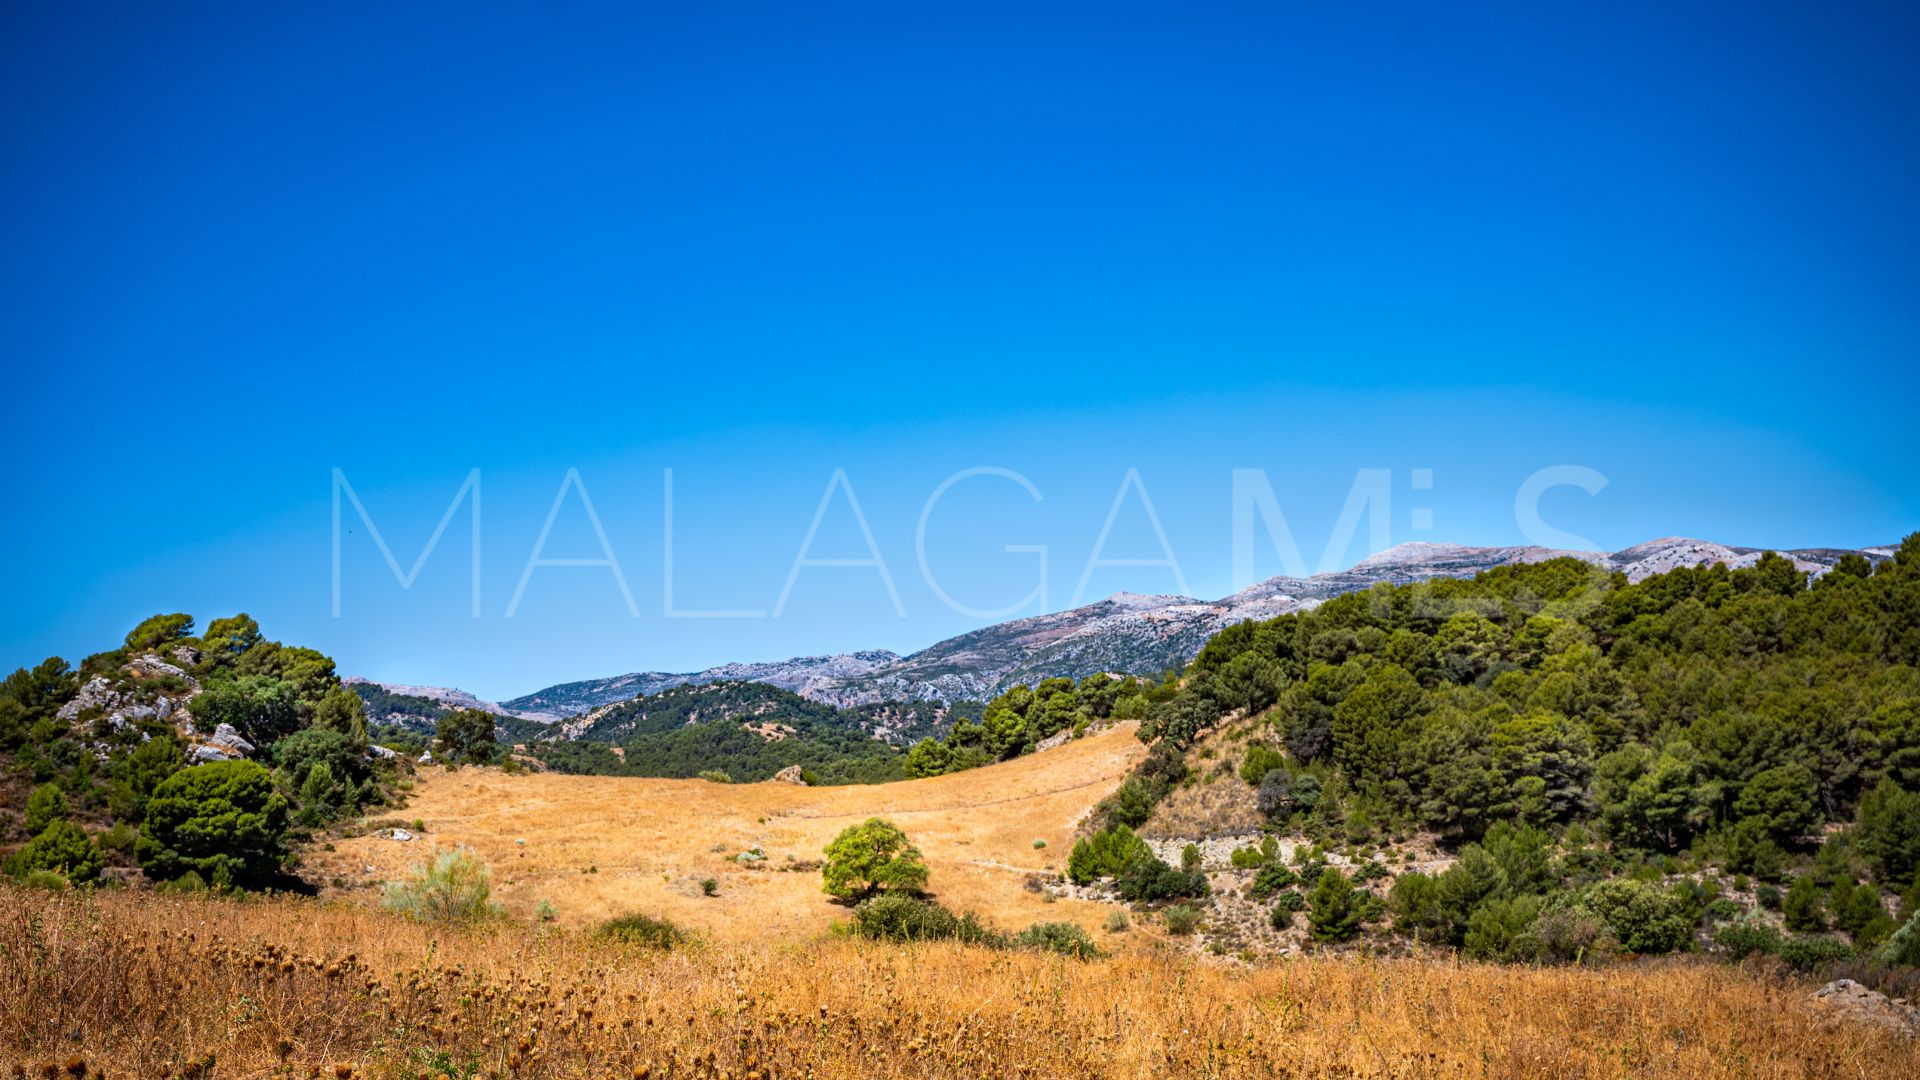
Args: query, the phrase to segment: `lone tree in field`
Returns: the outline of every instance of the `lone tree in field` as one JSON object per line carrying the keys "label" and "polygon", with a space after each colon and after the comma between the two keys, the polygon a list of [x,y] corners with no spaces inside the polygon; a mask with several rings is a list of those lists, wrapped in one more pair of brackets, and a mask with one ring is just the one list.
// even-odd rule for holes
{"label": "lone tree in field", "polygon": [[907,836],[891,822],[876,817],[842,831],[826,848],[823,874],[825,891],[839,897],[865,896],[878,891],[918,891],[927,883],[928,871],[920,852],[912,846]]}

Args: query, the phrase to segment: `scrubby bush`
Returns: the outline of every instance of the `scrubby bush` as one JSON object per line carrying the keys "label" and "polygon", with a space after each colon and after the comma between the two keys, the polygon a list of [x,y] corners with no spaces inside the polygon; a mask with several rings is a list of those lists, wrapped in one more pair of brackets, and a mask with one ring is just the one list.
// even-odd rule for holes
{"label": "scrubby bush", "polygon": [[1530,962],[1543,959],[1546,949],[1534,928],[1542,907],[1542,899],[1532,894],[1487,900],[1472,911],[1465,931],[1464,948],[1469,956],[1511,962]]}
{"label": "scrubby bush", "polygon": [[65,794],[56,784],[46,783],[35,788],[30,795],[25,806],[24,823],[28,832],[37,835],[44,831],[51,822],[67,818],[69,811],[69,805]]}
{"label": "scrubby bush", "polygon": [[1808,971],[1828,963],[1846,959],[1854,955],[1854,949],[1845,941],[1837,937],[1820,935],[1789,938],[1780,945],[1778,952],[1780,958],[1798,970]]}
{"label": "scrubby bush", "polygon": [[1321,797],[1321,785],[1317,777],[1307,773],[1295,774],[1285,767],[1268,770],[1261,781],[1256,796],[1256,806],[1260,813],[1271,819],[1284,817],[1296,811],[1311,811],[1319,804]]}
{"label": "scrubby bush", "polygon": [[1163,919],[1167,930],[1171,933],[1184,936],[1193,932],[1198,927],[1201,917],[1199,909],[1190,905],[1178,904],[1166,908],[1163,913]]}
{"label": "scrubby bush", "polygon": [[1694,923],[1685,916],[1685,902],[1671,893],[1641,882],[1624,879],[1613,879],[1595,884],[1586,891],[1582,904],[1602,919],[1623,948],[1635,953],[1659,953],[1684,951],[1691,947]]}
{"label": "scrubby bush", "polygon": [[844,830],[826,847],[823,877],[825,891],[839,897],[859,897],[882,891],[919,891],[928,881],[928,870],[921,854],[910,842],[904,832],[887,820],[876,817]]}
{"label": "scrubby bush", "polygon": [[1285,758],[1281,752],[1264,744],[1257,743],[1249,747],[1240,767],[1239,775],[1246,783],[1258,787],[1269,773],[1284,766]]}
{"label": "scrubby bush", "polygon": [[1327,868],[1321,872],[1307,900],[1309,912],[1309,930],[1316,941],[1337,942],[1349,940],[1358,934],[1362,925],[1372,915],[1369,897],[1356,891],[1347,877],[1334,868]]}
{"label": "scrubby bush", "polygon": [[1782,935],[1773,927],[1764,923],[1749,921],[1736,921],[1721,927],[1716,933],[1714,939],[1715,945],[1731,960],[1738,961],[1756,953],[1777,955],[1783,943]]}
{"label": "scrubby bush", "polygon": [[389,883],[382,902],[386,908],[423,921],[450,922],[475,920],[495,914],[497,910],[491,902],[491,874],[489,868],[469,850],[463,847],[438,852],[430,864],[419,866],[406,882]]}
{"label": "scrubby bush", "polygon": [[663,950],[679,947],[688,940],[687,934],[665,918],[655,918],[639,913],[631,913],[602,923],[595,929],[598,935],[612,940]]}
{"label": "scrubby bush", "polygon": [[1160,793],[1148,779],[1136,774],[1128,777],[1104,804],[1107,818],[1117,825],[1137,827],[1144,824],[1151,815]]}
{"label": "scrubby bush", "polygon": [[1149,857],[1130,864],[1120,875],[1117,884],[1122,897],[1131,902],[1154,902],[1172,899],[1206,897],[1210,890],[1206,876],[1202,873],[1176,870],[1160,859]]}
{"label": "scrubby bush", "polygon": [[25,877],[41,871],[55,873],[70,881],[85,883],[98,877],[102,864],[100,852],[90,837],[77,825],[63,818],[54,818],[26,845],[7,860],[6,869],[12,877]]}
{"label": "scrubby bush", "polygon": [[1301,879],[1292,869],[1277,861],[1271,861],[1260,867],[1249,888],[1249,894],[1255,899],[1263,899],[1281,890],[1297,884]]}
{"label": "scrubby bush", "polygon": [[1578,963],[1591,958],[1607,956],[1614,951],[1615,943],[1604,921],[1588,910],[1578,907],[1561,907],[1543,912],[1535,922],[1533,932],[1541,943],[1543,959],[1564,963]]}
{"label": "scrubby bush", "polygon": [[1092,959],[1101,954],[1090,937],[1080,926],[1071,922],[1045,922],[1034,924],[1015,937],[1016,945],[1039,950],[1058,953],[1083,960]]}
{"label": "scrubby bush", "polygon": [[1230,864],[1237,869],[1253,869],[1261,867],[1267,862],[1267,856],[1257,847],[1244,847],[1233,850],[1230,854]]}
{"label": "scrubby bush", "polygon": [[857,937],[879,940],[901,941],[954,940],[964,943],[996,946],[1005,944],[1003,936],[984,926],[974,914],[957,915],[935,901],[898,893],[881,893],[864,900],[855,907],[850,930]]}
{"label": "scrubby bush", "polygon": [[1827,924],[1822,894],[1818,884],[1811,875],[1803,875],[1795,880],[1783,899],[1781,909],[1788,928],[1795,931],[1806,932],[1824,930]]}
{"label": "scrubby bush", "polygon": [[1152,857],[1151,849],[1125,825],[1117,825],[1109,829],[1078,840],[1069,855],[1068,876],[1074,883],[1085,885],[1101,877],[1118,876],[1132,864]]}
{"label": "scrubby bush", "polygon": [[1115,933],[1126,932],[1130,927],[1130,921],[1126,912],[1122,910],[1115,910],[1108,915],[1105,921],[1105,928],[1108,932]]}
{"label": "scrubby bush", "polygon": [[1877,957],[1884,963],[1897,965],[1920,966],[1920,912],[1916,912],[1897,930],[1892,933],[1877,953]]}

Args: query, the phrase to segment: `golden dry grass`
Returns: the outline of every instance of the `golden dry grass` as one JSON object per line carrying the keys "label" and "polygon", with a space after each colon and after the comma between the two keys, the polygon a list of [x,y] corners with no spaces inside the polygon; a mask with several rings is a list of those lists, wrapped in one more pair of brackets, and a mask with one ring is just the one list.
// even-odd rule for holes
{"label": "golden dry grass", "polygon": [[[501,773],[495,769],[425,770],[402,817],[425,821],[427,836],[404,844],[376,834],[335,842],[333,851],[308,849],[302,871],[315,881],[367,884],[400,878],[437,846],[467,845],[494,869],[495,897],[513,916],[530,917],[543,899],[551,903],[561,924],[581,927],[630,910],[665,917],[718,941],[771,942],[815,937],[848,913],[822,892],[819,872],[785,872],[788,863],[819,859],[826,844],[842,829],[877,814],[901,826],[925,855],[931,872],[930,888],[942,902],[1013,930],[1040,920],[1074,920],[1098,936],[1107,908],[1069,900],[1047,903],[1023,886],[1028,873],[1064,866],[1076,824],[1145,754],[1130,724],[1035,755],[959,774],[883,785],[810,788],[776,783],[728,785],[701,781]],[[731,857],[757,844],[768,857],[759,870],[735,862]],[[378,891],[356,888],[347,894],[374,903]],[[718,879],[717,896],[704,896],[698,883]]]}
{"label": "golden dry grass", "polygon": [[1410,960],[1310,959],[1244,969],[1147,951],[1085,963],[1050,956],[939,945],[894,947],[831,939],[773,947],[714,946],[664,955],[512,922],[474,929],[417,925],[357,905],[299,900],[239,902],[114,890],[91,897],[0,888],[0,1059],[35,1077],[47,1068],[114,1077],[429,1076],[774,1078],[1183,1077],[1899,1077],[1920,1075],[1920,1050],[1877,1029],[1828,1026],[1805,1005],[1806,990],[1703,961],[1626,965],[1600,970],[1506,968]]}

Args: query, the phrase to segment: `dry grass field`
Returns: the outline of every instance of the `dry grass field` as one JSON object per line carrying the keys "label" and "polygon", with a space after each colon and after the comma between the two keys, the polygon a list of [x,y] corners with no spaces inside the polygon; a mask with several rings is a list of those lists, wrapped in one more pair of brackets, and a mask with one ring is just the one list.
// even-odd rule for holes
{"label": "dry grass field", "polygon": [[[794,941],[817,935],[848,913],[822,891],[818,868],[794,873],[787,866],[814,861],[839,830],[877,814],[900,824],[924,854],[931,870],[929,889],[950,908],[975,911],[1004,928],[1016,929],[1037,921],[1075,920],[1097,936],[1108,908],[1069,900],[1047,903],[1023,886],[1027,873],[1064,866],[1075,825],[1145,753],[1128,725],[1042,753],[970,772],[884,785],[810,788],[776,783],[729,785],[701,781],[503,773],[480,769],[425,769],[400,819],[424,821],[427,835],[407,843],[372,834],[307,851],[303,873],[319,883],[338,882],[370,904],[380,895],[368,886],[401,877],[439,846],[467,845],[494,869],[495,898],[512,915],[529,919],[544,899],[564,926],[582,926],[631,910],[664,917],[720,942]],[[757,845],[768,858],[756,868],[734,861],[733,856]],[[715,879],[717,895],[704,896],[700,882]]]}
{"label": "dry grass field", "polygon": [[1149,949],[1089,963],[1029,952],[1000,952],[943,944],[898,947],[832,939],[766,946],[713,945],[663,954],[511,921],[473,929],[415,924],[353,904],[304,900],[236,901],[124,891],[57,894],[0,887],[0,1058],[20,1077],[628,1077],[779,1078],[1434,1077],[1675,1078],[1920,1076],[1920,1049],[1879,1029],[1830,1026],[1806,1004],[1807,989],[1703,961],[1621,965],[1598,970],[1508,968],[1411,960],[1305,959],[1246,969]]}

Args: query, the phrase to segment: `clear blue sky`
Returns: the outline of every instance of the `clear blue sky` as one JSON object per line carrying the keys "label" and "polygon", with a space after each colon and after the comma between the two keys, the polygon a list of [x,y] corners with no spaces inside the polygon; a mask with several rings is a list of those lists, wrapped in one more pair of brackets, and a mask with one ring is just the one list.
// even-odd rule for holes
{"label": "clear blue sky", "polygon": [[[1668,533],[1771,546],[1879,544],[1920,526],[1912,421],[1920,401],[1919,30],[1912,5],[1366,6],[1346,14],[1276,5],[872,5],[137,5],[13,3],[0,10],[0,344],[7,374],[0,656],[8,665],[104,648],[151,611],[252,612],[271,635],[330,651],[344,671],[510,696],[565,678],[879,646],[907,651],[982,622],[942,604],[915,562],[915,522],[934,487],[970,466],[1017,470],[1044,498],[992,477],[961,482],[931,517],[928,560],[945,592],[976,610],[1011,606],[1035,586],[1033,544],[1048,548],[1049,588],[1026,612],[1068,605],[1127,469],[1137,468],[1191,590],[1210,597],[1232,589],[1232,469],[1264,468],[1309,563],[1318,563],[1359,469],[1391,470],[1391,541],[1521,542],[1513,494],[1537,468],[1574,463],[1607,476],[1601,492],[1550,491],[1545,520],[1610,549]],[[804,568],[779,619],[663,618],[662,469],[675,469],[678,607],[772,609],[834,469],[845,468],[907,614],[901,618],[873,568]],[[343,540],[341,616],[331,615],[331,471],[338,467],[407,568],[471,468],[482,471],[482,617],[470,617],[465,507],[409,591],[399,588],[350,508]],[[578,468],[641,614],[633,618],[606,568],[537,569],[513,618],[504,615],[567,469]],[[1108,537],[1108,558],[1157,556],[1160,544],[1132,493]],[[570,493],[545,550],[549,558],[598,556],[594,530]],[[1176,589],[1166,566],[1098,567],[1085,594]],[[853,513],[837,495],[815,540],[816,558],[865,554]],[[1282,570],[1262,531],[1258,573]],[[1373,547],[1363,527],[1338,561]]]}

